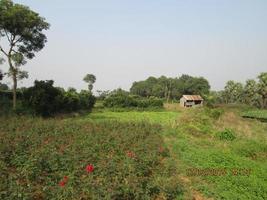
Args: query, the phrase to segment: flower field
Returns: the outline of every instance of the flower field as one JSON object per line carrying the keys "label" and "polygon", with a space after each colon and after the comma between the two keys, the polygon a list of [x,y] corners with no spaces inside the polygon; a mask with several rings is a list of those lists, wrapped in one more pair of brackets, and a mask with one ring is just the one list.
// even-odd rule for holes
{"label": "flower field", "polygon": [[156,199],[161,197],[167,199],[173,199],[180,195],[182,190],[177,180],[175,167],[172,163],[168,150],[159,134],[161,127],[157,125],[131,122],[126,123],[105,121],[96,123],[75,119],[59,120],[51,119],[47,120],[23,117],[19,118],[1,119],[0,132],[0,166],[1,170],[0,185],[0,199],[104,199]]}

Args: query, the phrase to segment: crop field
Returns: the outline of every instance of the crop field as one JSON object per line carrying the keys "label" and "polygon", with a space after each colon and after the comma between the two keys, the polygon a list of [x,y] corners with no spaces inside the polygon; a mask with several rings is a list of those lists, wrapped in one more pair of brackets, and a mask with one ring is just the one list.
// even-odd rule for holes
{"label": "crop field", "polygon": [[249,118],[253,118],[265,121],[267,121],[267,110],[251,110],[246,112],[245,112],[241,115],[244,117]]}
{"label": "crop field", "polygon": [[61,119],[57,118],[47,119],[24,117],[1,118],[0,131],[0,165],[1,169],[0,186],[0,199],[7,199],[267,199],[267,124],[256,120],[244,119],[234,110],[221,108],[217,109],[198,108],[194,109],[153,111],[135,111],[115,112],[98,109],[88,115]]}

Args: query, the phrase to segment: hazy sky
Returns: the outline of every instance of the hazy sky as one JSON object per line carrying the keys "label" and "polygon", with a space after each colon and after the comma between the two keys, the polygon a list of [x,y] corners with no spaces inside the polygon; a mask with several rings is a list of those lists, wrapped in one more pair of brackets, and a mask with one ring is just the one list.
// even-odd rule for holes
{"label": "hazy sky", "polygon": [[121,87],[128,90],[134,80],[142,80],[150,76],[157,76],[164,75],[173,77],[185,74],[196,76],[203,76],[208,79],[213,89],[222,89],[227,80],[232,79],[243,82],[249,78],[255,78],[260,72],[267,71],[267,0],[93,0],[78,0],[74,1],[62,0],[15,0],[15,2],[27,5],[32,9],[40,13],[51,25],[50,30],[46,32],[48,38],[48,42],[43,50],[37,54],[35,58],[22,67],[29,72],[30,78],[19,85],[31,85],[35,79],[54,79],[57,86],[67,87],[74,87],[78,89],[86,88],[86,84],[82,80],[85,73],[92,73],[96,75],[97,79],[94,90],[106,90]]}

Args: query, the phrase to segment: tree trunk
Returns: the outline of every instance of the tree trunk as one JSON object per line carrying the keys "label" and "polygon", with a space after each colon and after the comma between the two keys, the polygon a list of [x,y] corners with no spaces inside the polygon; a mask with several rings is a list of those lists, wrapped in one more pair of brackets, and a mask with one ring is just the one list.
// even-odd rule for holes
{"label": "tree trunk", "polygon": [[11,59],[11,55],[9,52],[8,59],[8,60],[10,68],[10,72],[12,76],[13,82],[13,110],[16,110],[16,103],[17,97],[16,93],[17,87],[17,74],[16,70],[13,66]]}
{"label": "tree trunk", "polygon": [[13,110],[16,110],[17,94],[16,95],[17,86],[17,78],[15,72],[12,74],[13,78]]}
{"label": "tree trunk", "polygon": [[169,102],[170,96],[171,91],[169,89],[167,97],[167,104]]}

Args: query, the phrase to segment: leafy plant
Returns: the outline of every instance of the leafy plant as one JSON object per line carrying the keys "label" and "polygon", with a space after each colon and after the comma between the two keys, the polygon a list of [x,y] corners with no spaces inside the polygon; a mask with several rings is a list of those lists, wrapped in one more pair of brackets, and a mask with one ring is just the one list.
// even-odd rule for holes
{"label": "leafy plant", "polygon": [[234,131],[230,129],[226,129],[218,133],[219,138],[221,139],[219,140],[225,140],[232,141],[236,139],[236,137]]}

